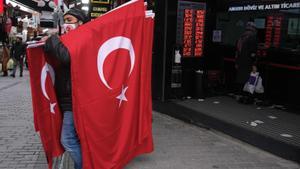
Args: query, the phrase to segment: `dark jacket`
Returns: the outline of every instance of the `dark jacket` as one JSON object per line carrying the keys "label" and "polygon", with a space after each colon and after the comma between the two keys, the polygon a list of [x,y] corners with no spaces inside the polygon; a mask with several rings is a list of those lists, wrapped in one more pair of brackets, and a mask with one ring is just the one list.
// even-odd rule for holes
{"label": "dark jacket", "polygon": [[50,56],[54,57],[58,60],[59,60],[61,64],[59,68],[56,71],[55,89],[59,105],[62,111],[62,112],[67,111],[72,111],[72,103],[71,84],[70,63],[70,57],[69,52],[68,50],[60,40],[59,37],[54,35],[47,39],[44,50],[46,51],[44,52],[50,53]]}
{"label": "dark jacket", "polygon": [[11,51],[11,57],[16,58],[14,59],[20,60],[21,56],[24,56],[25,54],[26,49],[26,45],[21,42],[17,42],[13,44]]}
{"label": "dark jacket", "polygon": [[239,39],[237,44],[236,61],[236,65],[238,66],[237,71],[237,83],[245,84],[248,79],[250,74],[250,73],[252,69],[252,65],[253,65],[256,59],[255,60],[255,56],[251,56],[252,54],[256,54],[257,48],[257,41],[256,32],[253,30],[247,30],[247,31],[243,33]]}

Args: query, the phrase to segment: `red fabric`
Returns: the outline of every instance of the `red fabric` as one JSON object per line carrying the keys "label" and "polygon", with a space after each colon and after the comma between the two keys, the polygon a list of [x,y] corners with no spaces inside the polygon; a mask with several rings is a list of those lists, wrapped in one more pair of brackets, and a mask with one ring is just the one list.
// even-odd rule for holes
{"label": "red fabric", "polygon": [[[54,89],[52,80],[50,71],[42,71],[46,64],[47,63],[49,64],[48,69],[51,69],[50,65],[55,69],[57,69],[57,64],[52,60],[47,57],[43,51],[43,48],[40,47],[36,48],[32,48],[27,50],[28,61],[30,74],[30,78],[32,98],[33,109],[34,117],[34,123],[36,131],[39,131],[44,150],[47,158],[49,169],[53,168],[52,167],[52,158],[62,155],[64,151],[61,145],[60,140],[62,121],[62,115],[57,104],[56,104],[51,112],[50,104],[54,104],[58,102],[57,101]],[[45,75],[45,81],[42,80],[43,75]],[[42,86],[45,86],[44,91]]]}
{"label": "red fabric", "polygon": [[54,0],[54,2],[57,6],[58,4],[58,0]]}
{"label": "red fabric", "polygon": [[[73,107],[75,123],[81,144],[83,156],[83,169],[122,169],[132,159],[136,156],[143,153],[149,153],[153,151],[152,128],[151,78],[151,67],[152,37],[153,21],[145,19],[145,10],[143,1],[137,1],[107,14],[72,31],[62,37],[63,42],[70,52],[71,58],[71,68],[73,103]],[[132,44],[135,56],[135,60],[131,62],[129,49],[117,49],[110,52],[103,63],[103,69],[98,65],[98,60],[106,51],[100,52],[98,58],[98,51],[109,41],[118,37],[130,39]],[[127,101],[121,101],[117,98],[126,87],[128,87],[125,93]],[[122,43],[114,43],[114,45],[109,45],[108,50],[116,44],[120,47]],[[101,69],[103,71],[104,79],[100,79]],[[132,62],[134,65],[131,72]],[[103,82],[107,80],[107,85]]]}
{"label": "red fabric", "polygon": [[4,11],[4,3],[3,2],[5,1],[1,0],[0,1],[0,13],[1,15]]}

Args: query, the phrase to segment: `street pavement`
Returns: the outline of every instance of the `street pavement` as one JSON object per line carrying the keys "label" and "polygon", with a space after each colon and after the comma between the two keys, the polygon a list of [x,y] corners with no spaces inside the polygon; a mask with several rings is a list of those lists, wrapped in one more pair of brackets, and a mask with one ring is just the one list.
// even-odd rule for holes
{"label": "street pavement", "polygon": [[[155,146],[155,151],[151,154],[138,157],[129,164],[125,169],[300,169],[300,165],[296,163],[280,158],[223,134],[216,131],[204,129],[183,122],[165,115],[153,111],[153,130]],[[34,131],[28,70],[23,77],[0,77],[0,169],[47,169],[46,160],[42,148],[38,134]],[[70,159],[66,156],[63,169],[69,169],[72,163]]]}

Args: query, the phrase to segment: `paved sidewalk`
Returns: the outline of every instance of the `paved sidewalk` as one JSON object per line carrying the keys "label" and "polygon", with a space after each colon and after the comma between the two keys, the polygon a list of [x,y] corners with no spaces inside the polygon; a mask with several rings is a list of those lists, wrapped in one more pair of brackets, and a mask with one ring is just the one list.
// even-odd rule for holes
{"label": "paved sidewalk", "polygon": [[[249,145],[217,132],[204,129],[191,125],[185,123],[154,111],[153,126],[155,145],[155,152],[149,155],[144,155],[137,158],[128,165],[125,169],[300,169],[299,164],[288,161],[267,153]],[[32,119],[32,114],[30,90],[29,85],[28,73],[26,70],[24,78],[16,77],[15,79],[8,77],[0,77],[0,169],[47,169],[46,162],[38,136],[34,131]],[[70,169],[71,159],[65,158],[65,164],[67,164],[63,169]]]}
{"label": "paved sidewalk", "polygon": [[38,158],[42,151],[40,141],[38,135],[35,133],[32,121],[31,97],[29,90],[28,71],[25,71],[25,78],[21,78],[17,76],[16,78],[8,77],[0,77],[0,169],[33,169],[34,167],[45,166],[45,161],[38,161]]}

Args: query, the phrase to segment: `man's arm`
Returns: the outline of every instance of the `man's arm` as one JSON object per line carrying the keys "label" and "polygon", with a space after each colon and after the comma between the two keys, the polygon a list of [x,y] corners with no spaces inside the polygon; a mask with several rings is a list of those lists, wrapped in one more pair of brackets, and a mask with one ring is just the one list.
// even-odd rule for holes
{"label": "man's arm", "polygon": [[69,52],[68,50],[60,40],[58,36],[56,35],[54,35],[52,36],[46,40],[45,47],[44,49],[46,53],[50,53],[51,54],[60,61],[65,64],[69,64],[70,62],[70,57]]}

